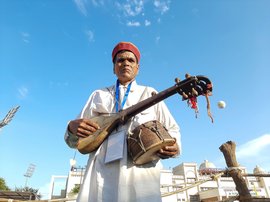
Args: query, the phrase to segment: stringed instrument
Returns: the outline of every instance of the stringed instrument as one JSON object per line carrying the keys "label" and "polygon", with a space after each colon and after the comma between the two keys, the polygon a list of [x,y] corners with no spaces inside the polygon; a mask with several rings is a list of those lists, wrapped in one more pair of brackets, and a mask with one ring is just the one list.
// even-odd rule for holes
{"label": "stringed instrument", "polygon": [[212,83],[207,77],[199,75],[200,76],[191,76],[186,73],[186,79],[182,81],[175,79],[175,85],[159,93],[155,94],[148,98],[116,114],[108,116],[100,116],[91,118],[91,122],[95,122],[101,127],[91,135],[85,138],[81,138],[78,140],[77,147],[80,153],[85,154],[95,151],[103,142],[119,125],[123,125],[130,119],[134,116],[150,107],[167,98],[177,93],[178,93],[182,96],[182,100],[188,100],[193,108],[197,111],[196,104],[196,98],[201,95],[205,96],[207,98],[207,102],[208,114],[213,121],[210,111],[210,107],[209,103],[208,96],[212,94]]}

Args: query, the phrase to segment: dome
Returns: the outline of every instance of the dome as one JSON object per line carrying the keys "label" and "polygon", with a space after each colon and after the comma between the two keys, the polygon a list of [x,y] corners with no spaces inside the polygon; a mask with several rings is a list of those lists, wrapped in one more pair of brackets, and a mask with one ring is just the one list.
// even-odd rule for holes
{"label": "dome", "polygon": [[265,174],[265,172],[262,168],[257,165],[256,166],[253,170],[253,173],[256,174]]}
{"label": "dome", "polygon": [[216,167],[213,163],[208,161],[209,160],[204,160],[203,164],[202,162],[200,166],[199,165],[199,170],[210,169],[215,169]]}

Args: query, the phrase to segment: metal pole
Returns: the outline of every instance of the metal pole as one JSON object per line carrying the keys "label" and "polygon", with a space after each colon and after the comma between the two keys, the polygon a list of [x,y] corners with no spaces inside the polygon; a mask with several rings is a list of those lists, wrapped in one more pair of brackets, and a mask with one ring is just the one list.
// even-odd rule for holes
{"label": "metal pole", "polygon": [[25,184],[25,189],[27,186],[28,178],[29,177],[25,176],[26,177]]}

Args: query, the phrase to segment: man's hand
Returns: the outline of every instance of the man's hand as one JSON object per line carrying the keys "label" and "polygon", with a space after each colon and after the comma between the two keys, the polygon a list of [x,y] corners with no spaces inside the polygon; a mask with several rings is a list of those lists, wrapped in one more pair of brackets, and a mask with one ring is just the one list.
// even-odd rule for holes
{"label": "man's hand", "polygon": [[69,122],[68,129],[71,133],[81,138],[83,138],[87,137],[93,133],[98,129],[100,128],[98,124],[95,123],[88,119],[77,119]]}
{"label": "man's hand", "polygon": [[174,144],[170,146],[166,146],[158,151],[157,154],[161,159],[166,159],[174,156],[178,154],[179,152],[179,148],[176,142]]}

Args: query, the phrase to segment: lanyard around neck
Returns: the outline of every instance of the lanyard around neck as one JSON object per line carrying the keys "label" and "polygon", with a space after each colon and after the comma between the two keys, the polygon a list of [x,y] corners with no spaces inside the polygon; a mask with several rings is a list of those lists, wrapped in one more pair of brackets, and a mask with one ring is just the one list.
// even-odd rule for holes
{"label": "lanyard around neck", "polygon": [[119,97],[120,87],[119,88],[120,84],[119,80],[117,80],[116,85],[116,95],[115,93],[117,103],[116,104],[116,112],[120,111],[119,110],[119,105],[121,104],[121,108],[122,110],[125,104],[130,91],[131,86],[132,82],[130,82],[128,86],[122,101],[122,103],[120,103]]}

